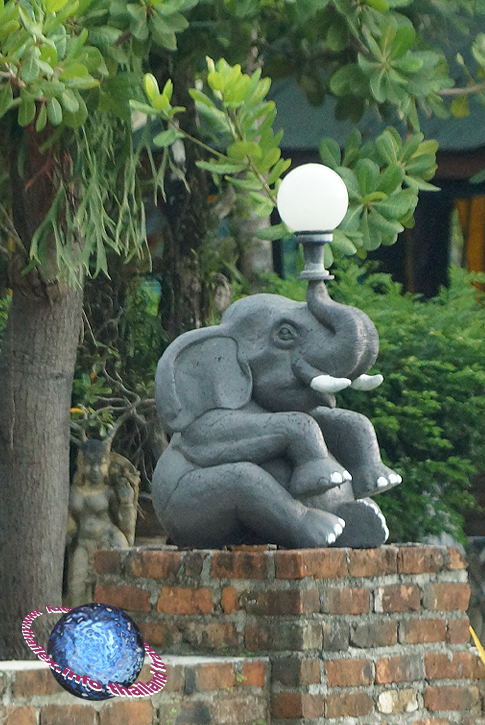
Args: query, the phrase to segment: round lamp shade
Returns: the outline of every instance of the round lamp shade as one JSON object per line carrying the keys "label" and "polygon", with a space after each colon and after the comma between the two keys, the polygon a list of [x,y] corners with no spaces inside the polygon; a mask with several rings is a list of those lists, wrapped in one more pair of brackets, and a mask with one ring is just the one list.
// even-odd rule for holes
{"label": "round lamp shade", "polygon": [[277,205],[281,218],[290,229],[296,232],[330,232],[338,226],[345,216],[348,205],[348,194],[345,184],[339,175],[331,169],[321,164],[309,163],[298,167],[289,172],[283,180],[280,186],[277,197]]}

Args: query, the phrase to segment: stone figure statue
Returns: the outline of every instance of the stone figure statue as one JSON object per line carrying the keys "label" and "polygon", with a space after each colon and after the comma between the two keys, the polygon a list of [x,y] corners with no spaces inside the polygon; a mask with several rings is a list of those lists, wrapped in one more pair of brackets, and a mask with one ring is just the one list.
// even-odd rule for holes
{"label": "stone figure statue", "polygon": [[156,399],[159,415],[171,439],[154,472],[152,493],[155,510],[173,543],[183,546],[213,548],[242,543],[273,543],[289,548],[330,546],[371,547],[382,545],[389,535],[383,515],[371,497],[400,483],[401,477],[382,463],[373,424],[363,415],[336,407],[335,393],[348,385],[367,391],[379,384],[383,377],[366,375],[378,356],[378,334],[372,322],[361,310],[332,301],[322,280],[310,280],[305,304],[276,295],[258,294],[241,299],[228,307],[219,325],[187,332],[171,343],[158,364],[156,379]]}
{"label": "stone figure statue", "polygon": [[111,451],[111,439],[104,440],[87,440],[80,446],[76,471],[74,475],[70,493],[68,532],[68,604],[73,607],[94,601],[94,585],[93,564],[94,552],[97,548],[122,547],[132,546],[134,542],[140,476],[137,470],[130,461],[119,454]]}

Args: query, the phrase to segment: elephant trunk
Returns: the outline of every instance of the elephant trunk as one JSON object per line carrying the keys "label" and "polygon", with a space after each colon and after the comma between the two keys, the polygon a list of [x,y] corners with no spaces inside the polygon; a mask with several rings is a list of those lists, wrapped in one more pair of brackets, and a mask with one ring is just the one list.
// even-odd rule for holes
{"label": "elephant trunk", "polygon": [[370,368],[376,360],[378,352],[378,333],[371,320],[359,309],[338,303],[331,299],[323,281],[309,281],[306,297],[309,310],[318,321],[335,334],[335,353],[327,349],[327,361],[330,367],[324,371],[330,375],[345,376],[354,379]]}

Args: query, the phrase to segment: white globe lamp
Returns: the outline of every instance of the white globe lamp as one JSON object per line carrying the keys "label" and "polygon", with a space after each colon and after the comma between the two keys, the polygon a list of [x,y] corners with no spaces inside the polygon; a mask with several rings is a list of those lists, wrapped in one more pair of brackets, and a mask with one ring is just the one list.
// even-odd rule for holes
{"label": "white globe lamp", "polygon": [[295,233],[297,240],[304,245],[305,268],[299,279],[316,280],[325,280],[333,278],[324,268],[323,259],[323,244],[332,241],[332,231],[342,222],[348,207],[348,193],[344,182],[336,172],[322,164],[310,163],[298,167],[289,172],[283,180],[278,191],[277,200],[278,211],[283,222]]}

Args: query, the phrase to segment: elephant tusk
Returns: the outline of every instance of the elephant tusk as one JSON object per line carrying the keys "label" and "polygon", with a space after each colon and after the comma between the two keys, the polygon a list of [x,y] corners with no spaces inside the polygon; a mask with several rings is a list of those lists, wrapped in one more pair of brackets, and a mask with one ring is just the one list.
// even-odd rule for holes
{"label": "elephant tusk", "polygon": [[351,385],[351,380],[347,378],[337,378],[324,374],[313,378],[310,383],[310,387],[313,389],[323,393],[334,393],[344,389]]}
{"label": "elephant tusk", "polygon": [[370,375],[362,374],[351,383],[351,387],[358,390],[364,391],[368,391],[372,390],[380,385],[383,381],[383,376],[379,374],[371,376]]}

